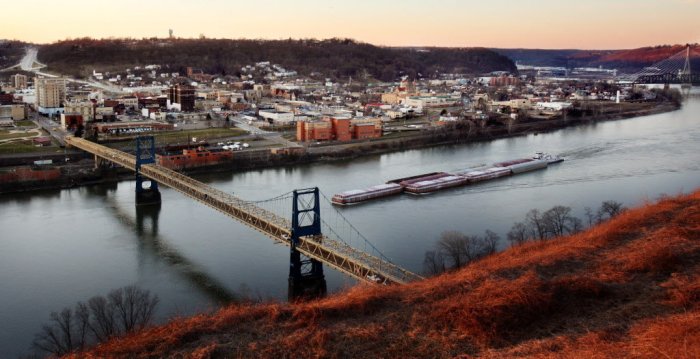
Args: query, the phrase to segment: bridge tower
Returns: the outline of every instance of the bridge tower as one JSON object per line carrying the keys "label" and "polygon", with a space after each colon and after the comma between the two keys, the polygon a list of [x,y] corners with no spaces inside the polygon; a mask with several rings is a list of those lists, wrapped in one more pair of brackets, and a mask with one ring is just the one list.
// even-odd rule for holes
{"label": "bridge tower", "polygon": [[690,45],[688,45],[686,51],[685,61],[683,69],[680,74],[681,86],[683,88],[688,88],[692,87],[692,78],[690,60]]}
{"label": "bridge tower", "polygon": [[[148,164],[153,164],[156,162],[155,145],[155,141],[153,136],[140,136],[136,138],[136,205],[161,204],[161,196],[159,191],[157,181],[146,179],[141,175],[140,170],[141,165]],[[144,187],[144,182],[149,182],[150,186],[147,188]]]}
{"label": "bridge tower", "polygon": [[319,297],[326,295],[326,283],[322,263],[312,258],[302,259],[301,253],[296,248],[300,237],[316,236],[320,239],[321,231],[319,188],[312,188],[293,191],[292,228],[290,242],[290,267],[288,285],[288,294],[289,300],[305,297]]}

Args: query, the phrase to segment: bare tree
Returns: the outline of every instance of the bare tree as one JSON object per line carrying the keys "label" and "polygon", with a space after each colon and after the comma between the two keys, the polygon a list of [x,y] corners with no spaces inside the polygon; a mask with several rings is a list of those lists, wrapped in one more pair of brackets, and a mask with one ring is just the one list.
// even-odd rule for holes
{"label": "bare tree", "polygon": [[584,230],[583,222],[577,217],[571,217],[569,220],[569,233],[572,234],[578,233]]}
{"label": "bare tree", "polygon": [[104,341],[108,339],[112,336],[118,333],[118,329],[116,325],[115,316],[115,307],[105,297],[97,296],[90,299],[87,304],[90,312],[90,319],[87,325],[98,342]]}
{"label": "bare tree", "polygon": [[545,223],[539,210],[535,209],[531,209],[526,215],[526,221],[532,233],[532,237],[542,240],[548,238],[547,228]]}
{"label": "bare tree", "polygon": [[459,268],[468,262],[467,258],[468,254],[467,253],[468,249],[466,246],[467,243],[465,234],[455,231],[446,231],[441,234],[441,238],[438,242],[438,251],[442,254],[444,258],[450,260],[453,268]]}
{"label": "bare tree", "polygon": [[585,207],[585,213],[587,221],[587,225],[590,227],[599,222],[599,218],[596,213],[594,213],[592,209],[589,207]]}
{"label": "bare tree", "polygon": [[78,302],[73,312],[68,308],[64,308],[60,313],[52,312],[50,316],[51,324],[42,326],[33,343],[33,348],[59,356],[81,349],[90,344],[102,342],[113,336],[144,328],[153,319],[155,308],[159,301],[157,296],[152,296],[149,291],[140,289],[134,286],[131,286],[111,291],[107,297],[95,296],[86,303]]}
{"label": "bare tree", "polygon": [[423,264],[424,268],[424,272],[429,275],[436,275],[442,273],[446,271],[445,261],[443,255],[438,251],[427,251],[425,254]]}
{"label": "bare tree", "polygon": [[85,338],[86,332],[69,308],[65,308],[59,313],[53,311],[50,315],[51,324],[43,325],[41,331],[36,335],[32,345],[38,349],[53,354],[57,356],[61,356],[83,348],[85,344]]}
{"label": "bare tree", "polygon": [[600,219],[600,221],[610,219],[620,214],[626,210],[622,203],[611,200],[603,201],[598,211],[598,216]]}
{"label": "bare tree", "polygon": [[527,225],[522,222],[517,222],[513,224],[513,225],[507,235],[507,239],[511,242],[511,246],[520,245],[524,243],[531,238],[529,235],[531,232]]}
{"label": "bare tree", "polygon": [[480,256],[482,257],[494,254],[497,250],[497,245],[500,240],[500,236],[494,232],[486,229],[484,238],[481,241],[481,245]]}
{"label": "bare tree", "polygon": [[553,236],[561,236],[579,232],[582,228],[582,223],[579,219],[571,215],[571,208],[564,206],[556,206],[543,213],[542,218],[548,233]]}
{"label": "bare tree", "polygon": [[157,297],[152,297],[149,291],[140,289],[134,286],[127,286],[127,287],[114,290],[108,294],[109,303],[114,310],[121,331],[126,332],[141,329],[149,323],[153,317],[155,308],[159,300]]}
{"label": "bare tree", "polygon": [[441,237],[437,244],[437,251],[434,253],[426,253],[426,257],[423,264],[438,269],[442,266],[443,270],[450,263],[449,267],[455,269],[462,267],[471,262],[496,252],[500,237],[494,232],[487,230],[484,237],[474,236],[468,236],[462,233],[455,231],[446,231],[441,234]]}

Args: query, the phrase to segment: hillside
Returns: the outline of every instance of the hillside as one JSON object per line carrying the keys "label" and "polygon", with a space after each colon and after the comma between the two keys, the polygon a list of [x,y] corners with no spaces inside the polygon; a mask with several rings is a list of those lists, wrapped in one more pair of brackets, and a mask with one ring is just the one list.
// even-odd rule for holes
{"label": "hillside", "polygon": [[76,39],[40,46],[39,61],[49,64],[49,70],[85,77],[94,70],[119,70],[138,65],[158,64],[182,73],[189,66],[202,69],[210,74],[238,75],[241,67],[263,61],[269,61],[305,75],[317,72],[324,76],[346,79],[351,76],[358,81],[368,77],[391,82],[404,74],[414,78],[420,74],[427,77],[437,73],[452,72],[477,74],[499,70],[515,72],[515,65],[507,58],[487,49],[477,48],[432,48],[425,50],[380,47],[347,39],[313,40],[248,40],[210,39],[146,39],[142,40],[122,39]]}
{"label": "hillside", "polygon": [[[623,72],[634,73],[645,67],[672,56],[684,50],[686,45],[667,45],[624,50],[552,50],[530,49],[493,49],[497,52],[510,58],[515,62],[527,65],[566,67],[594,67],[603,66],[604,68],[617,69]],[[692,66],[700,69],[700,44],[695,44],[690,47],[694,54]]]}
{"label": "hillside", "polygon": [[314,302],[295,304],[278,303],[231,306],[213,314],[175,320],[168,324],[103,344],[90,353],[75,357],[297,357],[465,357],[476,355],[485,357],[596,358],[640,357],[653,358],[697,358],[700,354],[700,190],[691,195],[669,198],[628,211],[610,221],[574,236],[524,244],[474,263],[459,271],[401,287],[356,287],[347,292]]}
{"label": "hillside", "polygon": [[14,40],[4,40],[0,39],[0,70],[17,64],[21,59],[25,53],[25,49],[26,43]]}

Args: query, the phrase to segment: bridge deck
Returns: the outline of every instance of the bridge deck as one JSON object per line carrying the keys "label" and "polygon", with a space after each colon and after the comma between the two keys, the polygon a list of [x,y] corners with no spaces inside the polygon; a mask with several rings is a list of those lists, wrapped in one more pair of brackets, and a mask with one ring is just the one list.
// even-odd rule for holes
{"label": "bridge deck", "polygon": [[[261,232],[279,243],[289,246],[291,222],[267,210],[177,172],[158,165],[141,165],[141,175],[168,186],[233,218]],[[353,248],[346,243],[322,236],[301,237],[297,249],[308,257],[316,259],[338,270],[365,282],[375,283],[402,284],[423,278],[415,274],[377,257]],[[132,170],[136,171],[136,159],[134,155],[106,147],[80,138],[69,137],[65,140],[71,145]]]}

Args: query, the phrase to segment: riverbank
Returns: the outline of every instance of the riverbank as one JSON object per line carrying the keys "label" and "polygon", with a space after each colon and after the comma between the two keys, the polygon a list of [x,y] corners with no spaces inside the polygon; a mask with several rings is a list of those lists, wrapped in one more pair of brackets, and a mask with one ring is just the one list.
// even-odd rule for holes
{"label": "riverbank", "polygon": [[[436,128],[391,138],[385,138],[342,144],[325,144],[308,146],[304,154],[290,153],[280,153],[274,154],[268,150],[260,150],[236,152],[232,161],[224,164],[182,170],[187,174],[193,174],[219,172],[238,172],[259,169],[292,166],[320,162],[346,161],[362,157],[373,156],[394,152],[440,146],[490,141],[498,139],[550,132],[569,127],[650,115],[678,110],[680,106],[670,102],[650,103],[642,108],[624,112],[610,112],[584,117],[567,117],[542,121],[534,121],[497,126],[471,121],[462,121]],[[107,168],[95,169],[93,160],[79,153],[68,153],[67,155],[57,154],[53,156],[70,158],[71,165],[58,165],[62,174],[60,178],[53,180],[1,183],[0,193],[13,193],[39,190],[67,188],[132,179],[133,172],[122,169]],[[22,160],[16,156],[4,159],[0,157],[0,164],[10,164],[17,165]],[[36,159],[44,157],[35,155]]]}

